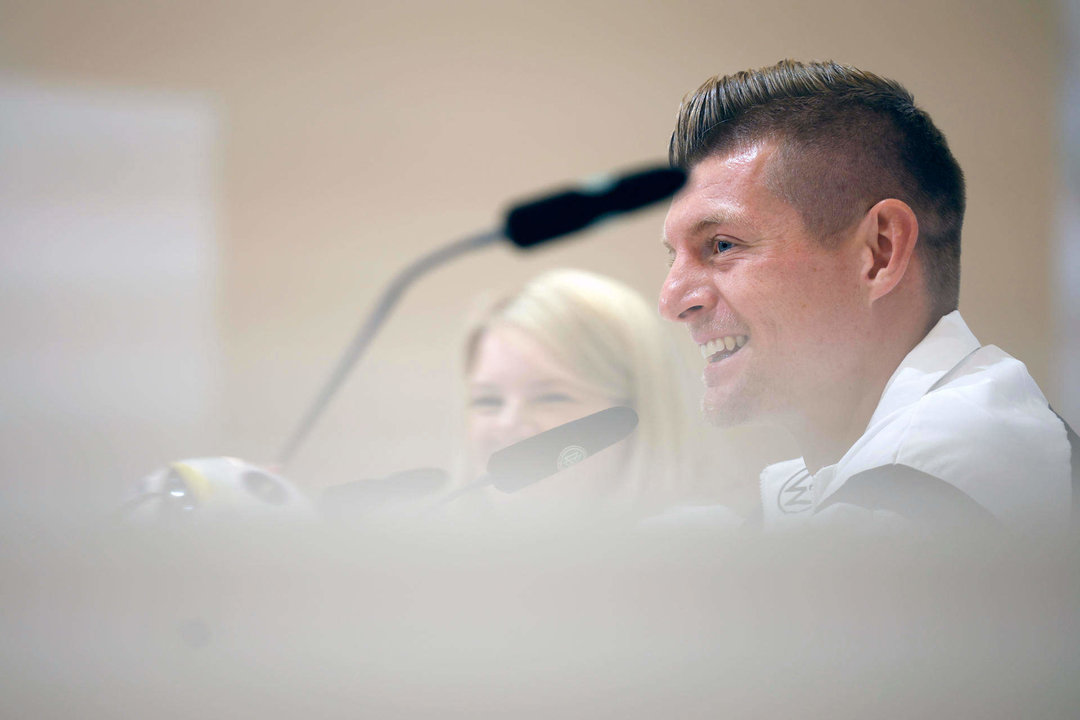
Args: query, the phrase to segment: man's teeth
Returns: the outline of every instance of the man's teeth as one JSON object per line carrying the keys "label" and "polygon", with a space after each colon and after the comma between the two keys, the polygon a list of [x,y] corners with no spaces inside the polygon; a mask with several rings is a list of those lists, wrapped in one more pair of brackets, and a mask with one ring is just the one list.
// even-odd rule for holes
{"label": "man's teeth", "polygon": [[731,351],[746,344],[749,336],[743,335],[726,336],[712,340],[699,346],[703,359],[707,359],[717,353],[724,351]]}

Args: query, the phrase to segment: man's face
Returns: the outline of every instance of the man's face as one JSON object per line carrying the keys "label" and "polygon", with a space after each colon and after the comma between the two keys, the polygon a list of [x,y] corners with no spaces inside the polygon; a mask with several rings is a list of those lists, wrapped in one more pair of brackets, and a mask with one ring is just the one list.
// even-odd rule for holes
{"label": "man's face", "polygon": [[705,358],[703,411],[710,421],[724,426],[759,419],[781,420],[808,416],[817,403],[830,402],[860,371],[860,353],[866,348],[868,304],[858,282],[861,258],[857,244],[848,235],[829,248],[808,232],[797,209],[770,192],[765,181],[774,152],[771,145],[761,145],[746,151],[709,157],[694,166],[687,184],[672,203],[665,224],[665,241],[672,254],[672,265],[660,295],[660,312],[668,319],[685,323]]}

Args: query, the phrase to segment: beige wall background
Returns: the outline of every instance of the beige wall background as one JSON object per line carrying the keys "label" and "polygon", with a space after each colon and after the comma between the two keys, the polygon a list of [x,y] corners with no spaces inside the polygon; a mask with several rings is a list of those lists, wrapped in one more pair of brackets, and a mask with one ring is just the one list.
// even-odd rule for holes
{"label": "beige wall background", "polygon": [[[199,428],[162,426],[153,416],[99,433],[79,457],[79,492],[112,492],[168,459],[225,453],[260,461],[273,459],[388,277],[412,258],[446,241],[495,223],[508,200],[598,172],[662,159],[680,97],[711,75],[774,62],[782,58],[835,59],[902,80],[943,129],[967,175],[969,187],[961,308],[978,336],[1022,358],[1054,402],[1053,222],[1058,173],[1057,91],[1063,70],[1055,3],[954,0],[796,2],[792,0],[715,1],[397,2],[176,2],[0,0],[0,66],[6,76],[47,86],[104,92],[169,93],[200,98],[217,112],[216,238],[219,273],[213,292],[222,361],[217,407]],[[528,255],[497,248],[442,269],[409,293],[288,473],[311,487],[379,475],[411,466],[449,466],[459,425],[460,335],[481,294],[493,298],[550,266],[576,266],[607,273],[654,297],[667,267],[658,242],[662,208]],[[53,460],[49,477],[34,477],[35,456],[13,440],[21,482],[74,483]],[[723,450],[728,439],[710,434],[718,476],[742,477],[747,469]],[[671,329],[687,356],[687,383],[696,389],[700,361],[679,328]],[[53,421],[44,417],[26,433],[47,437]],[[44,441],[36,453],[57,453]]]}

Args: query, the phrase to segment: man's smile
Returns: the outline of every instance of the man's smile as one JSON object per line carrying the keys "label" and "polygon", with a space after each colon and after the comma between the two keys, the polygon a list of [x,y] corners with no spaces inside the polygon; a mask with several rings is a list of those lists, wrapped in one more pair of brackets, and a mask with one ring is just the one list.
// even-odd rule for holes
{"label": "man's smile", "polygon": [[731,356],[747,343],[749,335],[727,335],[709,341],[698,346],[700,350],[703,358],[709,362],[718,362]]}

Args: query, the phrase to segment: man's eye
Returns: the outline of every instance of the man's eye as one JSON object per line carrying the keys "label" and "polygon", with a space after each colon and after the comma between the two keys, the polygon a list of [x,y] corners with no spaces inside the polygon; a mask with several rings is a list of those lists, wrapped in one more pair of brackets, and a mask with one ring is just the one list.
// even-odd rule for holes
{"label": "man's eye", "polygon": [[501,398],[494,396],[478,396],[473,398],[469,402],[469,407],[477,409],[495,409],[501,406],[502,402]]}
{"label": "man's eye", "polygon": [[721,239],[716,239],[714,243],[713,249],[716,254],[722,253],[735,247],[734,243]]}

